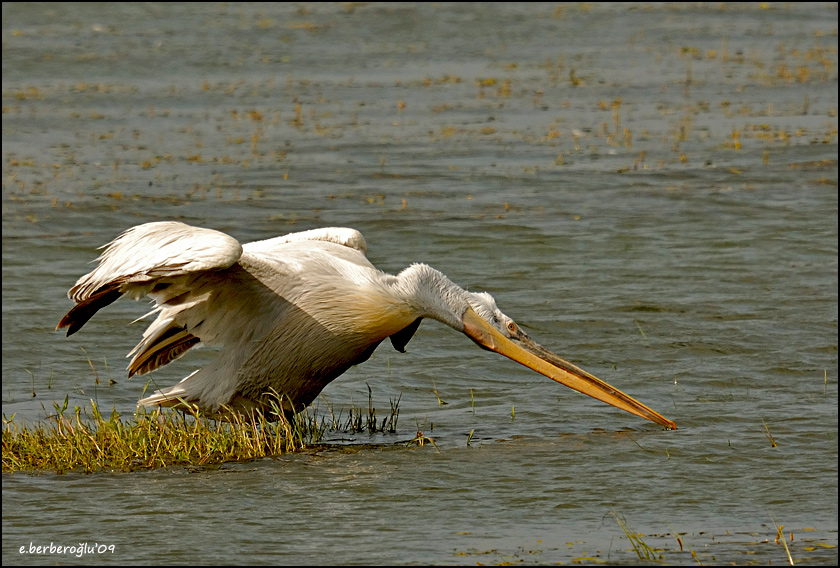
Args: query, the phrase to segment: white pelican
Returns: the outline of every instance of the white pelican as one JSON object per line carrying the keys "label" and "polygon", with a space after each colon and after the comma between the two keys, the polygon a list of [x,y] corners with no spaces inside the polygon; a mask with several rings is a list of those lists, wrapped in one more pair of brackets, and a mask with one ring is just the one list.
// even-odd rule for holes
{"label": "white pelican", "polygon": [[267,407],[269,397],[280,395],[285,411],[298,411],[312,402],[325,386],[352,366],[365,361],[386,337],[401,353],[424,317],[435,319],[463,333],[485,350],[495,351],[573,389],[673,430],[676,424],[636,400],[536,344],[512,320],[501,312],[490,294],[468,292],[451,282],[444,274],[424,264],[413,264],[394,277],[377,270],[366,258],[366,241],[358,231],[346,228],[315,229],[242,245],[228,234],[175,222],[154,222],[132,227],[104,247],[95,270],[81,277],[67,294],[76,304],[55,328],[67,328],[68,336],[79,330],[96,312],[125,294],[136,299],[149,295],[157,304],[149,315],[158,314],[130,355],[129,376],[148,373],[174,360],[198,343],[223,347],[218,358],[174,385],[139,401],[142,406],[173,406],[185,401],[212,415]]}

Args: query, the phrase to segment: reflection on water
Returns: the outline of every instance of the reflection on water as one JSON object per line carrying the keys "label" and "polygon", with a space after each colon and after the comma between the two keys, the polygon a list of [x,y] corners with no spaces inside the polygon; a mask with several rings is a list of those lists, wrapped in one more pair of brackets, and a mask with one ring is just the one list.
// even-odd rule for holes
{"label": "reflection on water", "polygon": [[[401,395],[398,433],[334,437],[374,446],[317,448],[302,454],[207,469],[176,468],[125,475],[3,475],[3,558],[22,563],[101,561],[299,563],[314,557],[332,563],[638,561],[612,510],[671,563],[718,562],[787,562],[784,547],[774,541],[781,524],[794,561],[830,564],[837,562],[837,5],[482,5],[149,5],[5,4],[3,10],[3,413],[18,420],[38,420],[69,393],[71,404],[133,411],[145,378],[125,379],[123,356],[140,339],[143,325],[125,326],[148,307],[124,300],[104,310],[71,340],[51,331],[70,305],[64,294],[104,244],[129,225],[171,218],[228,232],[243,242],[321,226],[352,226],[364,232],[374,265],[394,274],[412,262],[427,262],[470,290],[485,290],[538,341],[675,420],[681,429],[668,433],[486,353],[439,323],[425,321],[403,355],[386,346],[325,389],[317,411],[367,405],[368,384],[378,409]],[[115,553],[89,556],[20,554],[21,545],[116,544]],[[215,356],[205,349],[152,375],[152,388],[173,383]],[[435,446],[405,445],[419,431],[435,440]]]}

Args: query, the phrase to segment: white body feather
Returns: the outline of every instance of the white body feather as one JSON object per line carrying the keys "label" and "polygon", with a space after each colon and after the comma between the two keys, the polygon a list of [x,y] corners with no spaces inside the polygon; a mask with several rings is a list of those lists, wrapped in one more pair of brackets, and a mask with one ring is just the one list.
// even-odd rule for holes
{"label": "white body feather", "polygon": [[380,341],[407,329],[407,336],[394,343],[401,350],[415,330],[418,318],[433,317],[459,329],[460,317],[468,305],[468,295],[439,272],[424,265],[413,265],[395,277],[377,270],[366,258],[366,243],[360,232],[344,228],[317,229],[242,245],[226,234],[173,222],[155,222],[131,228],[105,247],[95,270],[79,279],[68,295],[80,304],[76,309],[90,311],[76,329],[113,298],[97,306],[96,297],[105,291],[140,298],[147,295],[156,301],[156,317],[130,355],[129,374],[150,372],[178,357],[196,343],[223,347],[219,358],[174,386],[139,401],[145,405],[169,405],[183,399],[213,413],[224,405],[244,409],[265,402],[267,393],[276,393],[297,410],[310,403],[326,385],[352,365],[365,360]]}

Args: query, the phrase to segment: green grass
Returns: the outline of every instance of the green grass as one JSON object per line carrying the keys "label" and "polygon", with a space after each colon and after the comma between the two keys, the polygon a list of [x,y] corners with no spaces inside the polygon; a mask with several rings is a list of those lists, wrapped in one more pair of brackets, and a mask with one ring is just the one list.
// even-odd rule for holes
{"label": "green grass", "polygon": [[204,466],[236,461],[246,461],[301,450],[320,441],[328,428],[348,432],[395,432],[400,400],[392,401],[390,415],[379,422],[370,399],[367,410],[350,408],[348,421],[318,419],[318,410],[308,409],[290,418],[284,417],[282,411],[270,413],[270,418],[258,413],[250,416],[228,415],[228,421],[218,421],[202,416],[196,408],[139,410],[137,414],[124,418],[114,410],[108,417],[103,416],[93,399],[89,411],[76,407],[72,413],[67,412],[68,398],[62,406],[54,404],[55,412],[36,425],[17,424],[15,417],[3,418],[2,441],[2,472],[45,471],[65,472],[130,471],[177,465]]}

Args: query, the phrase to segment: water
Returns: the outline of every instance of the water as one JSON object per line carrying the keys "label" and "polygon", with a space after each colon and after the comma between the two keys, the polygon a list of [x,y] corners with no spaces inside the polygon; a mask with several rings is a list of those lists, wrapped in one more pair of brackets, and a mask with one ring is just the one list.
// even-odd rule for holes
{"label": "water", "polygon": [[[3,4],[3,413],[32,422],[51,412],[53,401],[132,412],[147,377],[125,380],[123,356],[139,340],[143,325],[126,326],[147,307],[127,300],[110,306],[70,340],[51,330],[71,304],[64,294],[104,244],[129,225],[171,218],[228,232],[243,242],[321,226],[353,226],[366,234],[373,263],[392,274],[412,262],[428,262],[468,289],[485,290],[537,340],[666,415],[680,426],[672,433],[577,394],[476,346],[445,326],[426,321],[403,355],[384,343],[369,361],[334,381],[315,405],[323,412],[367,405],[368,385],[380,415],[401,395],[398,433],[389,435],[331,433],[332,444],[298,454],[215,468],[173,468],[132,474],[3,475],[3,561],[19,563],[252,563],[333,564],[641,562],[611,511],[672,564],[717,563],[788,562],[774,523],[783,525],[794,561],[833,565],[837,558],[837,4],[749,5],[517,5]],[[172,384],[214,356],[200,350],[151,376],[158,385]],[[29,546],[105,545],[103,552],[30,554]],[[420,430],[436,445],[405,445]]]}

